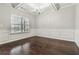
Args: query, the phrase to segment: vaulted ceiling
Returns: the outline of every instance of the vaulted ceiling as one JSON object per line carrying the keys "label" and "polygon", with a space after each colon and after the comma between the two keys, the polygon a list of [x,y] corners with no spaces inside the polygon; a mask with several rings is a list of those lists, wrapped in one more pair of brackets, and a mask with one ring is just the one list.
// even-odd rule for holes
{"label": "vaulted ceiling", "polygon": [[13,8],[19,9],[19,10],[32,13],[37,14],[39,14],[43,12],[47,9],[51,9],[49,8],[56,10],[57,12],[60,8],[64,8],[75,4],[71,3],[14,3],[12,4],[11,4]]}

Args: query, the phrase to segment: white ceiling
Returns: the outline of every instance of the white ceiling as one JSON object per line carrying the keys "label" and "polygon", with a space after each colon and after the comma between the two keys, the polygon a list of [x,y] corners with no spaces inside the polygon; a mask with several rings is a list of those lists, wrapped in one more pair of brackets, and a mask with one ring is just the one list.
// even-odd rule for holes
{"label": "white ceiling", "polygon": [[51,4],[47,3],[27,3],[27,5],[28,5],[34,9],[40,9],[38,8],[43,9]]}
{"label": "white ceiling", "polygon": [[36,13],[38,14],[42,12],[44,12],[44,10],[52,7],[54,8],[51,8],[56,10],[58,8],[62,8],[67,7],[71,5],[73,5],[73,3],[20,3],[22,4],[18,3],[13,5],[11,6],[13,6],[17,9],[27,12],[33,13],[37,14]]}

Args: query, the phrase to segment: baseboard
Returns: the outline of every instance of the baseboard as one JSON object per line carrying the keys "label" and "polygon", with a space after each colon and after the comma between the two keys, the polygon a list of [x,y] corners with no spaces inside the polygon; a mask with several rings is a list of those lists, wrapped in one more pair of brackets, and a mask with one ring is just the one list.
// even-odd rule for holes
{"label": "baseboard", "polygon": [[62,39],[54,38],[47,37],[43,36],[35,36],[33,37],[45,38],[53,40],[53,39],[56,40],[68,42],[76,43],[74,41],[70,41]]}
{"label": "baseboard", "polygon": [[18,41],[25,39],[27,39],[35,36],[31,36],[29,37],[28,37],[20,39],[15,40],[11,40],[4,42],[0,43],[0,45],[1,45],[13,42]]}
{"label": "baseboard", "polygon": [[[0,43],[0,45],[1,45],[13,42],[18,41],[25,39],[33,38],[36,37],[40,38],[41,37],[41,38],[45,38],[53,40],[53,39],[63,41],[67,42],[76,43],[74,41],[69,41],[61,39],[56,38],[52,38],[43,36],[30,36],[31,37],[21,38],[23,39],[12,40]],[[76,45],[77,45],[78,44],[76,44]]]}

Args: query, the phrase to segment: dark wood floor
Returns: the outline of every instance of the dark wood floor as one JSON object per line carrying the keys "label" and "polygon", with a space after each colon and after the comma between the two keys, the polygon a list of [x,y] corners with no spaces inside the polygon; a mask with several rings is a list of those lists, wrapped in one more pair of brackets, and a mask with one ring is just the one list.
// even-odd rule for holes
{"label": "dark wood floor", "polygon": [[1,45],[0,46],[0,51],[1,53],[0,54],[3,55],[9,55],[12,48],[15,48],[17,46],[22,45],[28,42],[30,42],[31,43],[30,48],[30,55],[75,55],[79,54],[79,50],[75,43],[74,42],[64,41],[65,40],[52,39],[43,37],[33,36],[35,37],[31,37],[26,39],[27,38],[20,40],[9,43]]}

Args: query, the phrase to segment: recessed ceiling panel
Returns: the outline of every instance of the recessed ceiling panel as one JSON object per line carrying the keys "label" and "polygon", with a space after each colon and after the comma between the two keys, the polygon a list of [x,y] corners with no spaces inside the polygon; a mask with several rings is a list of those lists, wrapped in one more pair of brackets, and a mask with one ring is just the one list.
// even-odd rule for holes
{"label": "recessed ceiling panel", "polygon": [[[50,7],[52,9],[59,10],[59,9],[73,4],[70,3],[24,3],[20,4],[20,6],[16,9],[22,9],[20,10],[26,11],[32,13],[38,13],[39,14],[43,11],[44,13],[44,10]],[[17,4],[16,3],[16,5],[17,5]],[[14,6],[15,6],[15,5],[14,4]]]}

